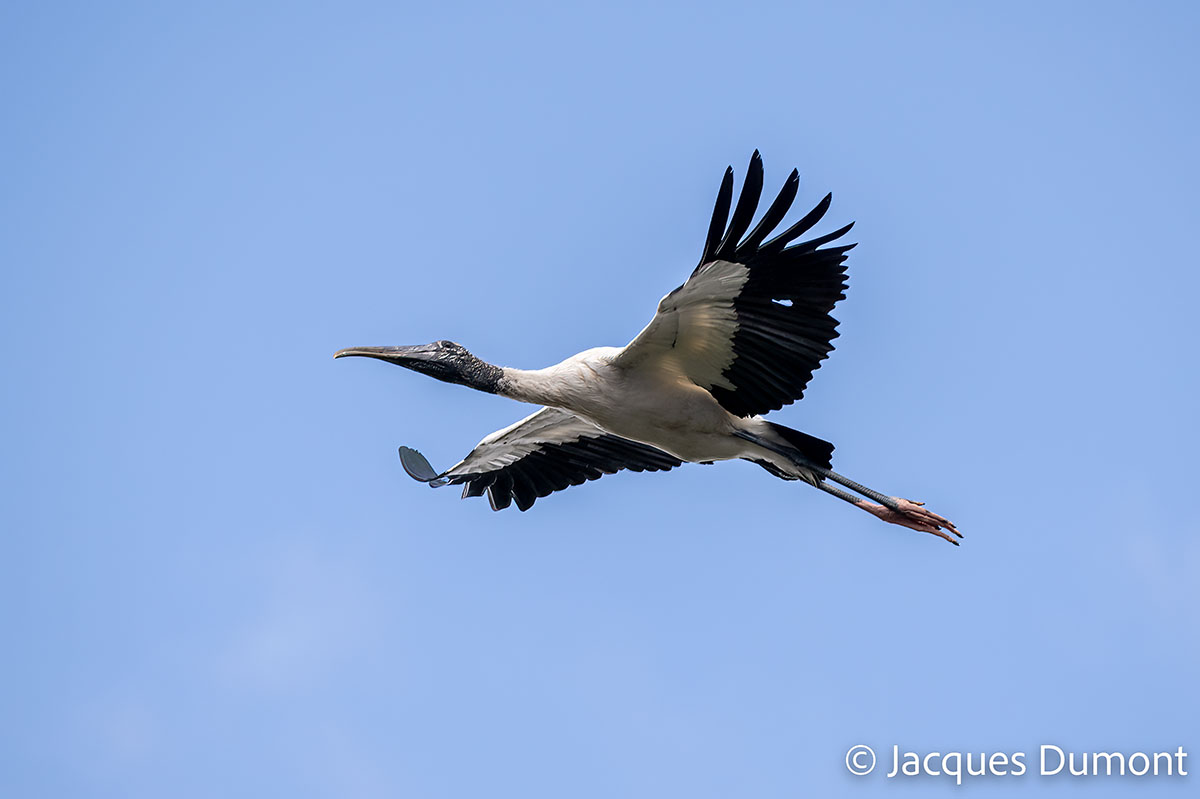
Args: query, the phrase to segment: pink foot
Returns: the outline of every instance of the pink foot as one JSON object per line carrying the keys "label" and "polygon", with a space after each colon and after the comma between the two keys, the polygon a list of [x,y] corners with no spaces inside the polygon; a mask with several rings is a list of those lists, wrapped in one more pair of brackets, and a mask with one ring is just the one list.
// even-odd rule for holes
{"label": "pink foot", "polygon": [[899,504],[899,510],[895,511],[880,505],[862,499],[856,504],[884,521],[938,536],[957,546],[958,542],[951,534],[959,538],[963,537],[952,522],[937,514],[925,509],[923,502],[917,502],[897,497],[892,497]]}

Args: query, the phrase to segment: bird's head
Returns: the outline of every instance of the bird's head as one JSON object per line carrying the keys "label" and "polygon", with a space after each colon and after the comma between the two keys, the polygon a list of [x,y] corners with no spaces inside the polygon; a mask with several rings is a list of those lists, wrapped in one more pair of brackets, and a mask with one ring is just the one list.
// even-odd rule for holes
{"label": "bird's head", "polygon": [[495,392],[495,386],[502,374],[501,369],[485,362],[474,356],[460,344],[446,340],[412,346],[353,347],[336,351],[334,358],[357,356],[373,358],[405,367],[442,381],[467,385],[484,391]]}

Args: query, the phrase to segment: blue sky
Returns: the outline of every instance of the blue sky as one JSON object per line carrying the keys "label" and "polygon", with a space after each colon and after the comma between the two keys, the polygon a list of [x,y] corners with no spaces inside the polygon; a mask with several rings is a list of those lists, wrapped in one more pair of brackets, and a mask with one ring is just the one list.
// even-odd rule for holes
{"label": "blue sky", "polygon": [[[482,5],[8,4],[1,13],[0,347],[4,358],[0,616],[7,642],[0,673],[0,793],[6,796],[786,797],[816,795],[1187,794],[1197,780],[1018,778],[890,780],[846,773],[846,749],[1034,753],[1043,742],[1074,751],[1200,749],[1196,415],[1197,56],[1200,16],[1192,4]],[[835,442],[838,470],[884,491],[926,500],[968,535],[961,549],[877,521],[823,494],[741,463],[612,477],[503,514],[405,477],[395,447],[416,446],[443,468],[529,409],[371,361],[332,361],[341,346],[457,340],[492,362],[534,369],[591,346],[625,344],[695,264],[724,166],[742,173],[753,149],[762,150],[769,188],[800,168],[802,205],[835,192],[826,229],[857,220],[839,347],[782,422]]]}

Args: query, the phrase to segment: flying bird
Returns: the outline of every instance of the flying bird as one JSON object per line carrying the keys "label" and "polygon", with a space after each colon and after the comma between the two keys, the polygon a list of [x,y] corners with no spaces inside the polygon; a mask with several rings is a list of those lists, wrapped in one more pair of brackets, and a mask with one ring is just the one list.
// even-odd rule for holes
{"label": "flying bird", "polygon": [[845,261],[854,244],[835,244],[854,223],[822,236],[796,241],[821,220],[833,199],[829,194],[798,221],[768,240],[790,209],[800,185],[796,169],[758,222],[751,228],[763,187],[763,162],[755,150],[731,219],[734,181],[732,166],[724,173],[699,264],[684,283],[662,299],[651,322],[625,347],[593,347],[545,369],[527,370],[491,365],[450,340],[415,346],[352,347],[338,351],[334,358],[361,356],[385,361],[449,382],[544,407],[512,425],[486,436],[462,461],[440,473],[415,449],[399,447],[401,463],[409,475],[432,486],[463,485],[463,497],[487,496],[494,511],[515,505],[527,511],[539,497],[619,471],[666,471],[687,462],[709,464],[717,460],[746,459],[781,479],[805,482],[889,522],[935,535],[957,545],[955,525],[917,502],[880,493],[832,471],[833,443],[765,419],[763,415],[801,399],[813,373],[832,350],[838,322],[829,314],[847,289]]}

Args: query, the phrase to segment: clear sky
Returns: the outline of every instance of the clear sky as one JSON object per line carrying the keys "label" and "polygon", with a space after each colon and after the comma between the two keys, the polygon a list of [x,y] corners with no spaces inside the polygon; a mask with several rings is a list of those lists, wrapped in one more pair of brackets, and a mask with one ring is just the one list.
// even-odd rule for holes
{"label": "clear sky", "polygon": [[[935,795],[1185,795],[1200,779],[1007,778],[851,777],[843,760],[852,744],[917,751],[993,752],[1187,750],[1200,771],[1197,351],[1200,17],[1194,4],[981,4],[293,4],[6,4],[0,14],[0,351],[3,355],[0,598],[0,794],[9,797],[753,797]],[[838,470],[886,492],[926,500],[967,534],[962,548],[882,523],[828,496],[739,463],[610,477],[503,514],[407,479],[395,448],[417,446],[440,468],[530,409],[370,360],[332,361],[341,346],[456,340],[492,362],[535,369],[591,346],[625,344],[695,264],[724,167],[743,172],[753,149],[762,149],[770,191],[798,166],[803,206],[835,192],[824,231],[857,220],[840,340],[802,401],[772,418],[835,442]]]}

